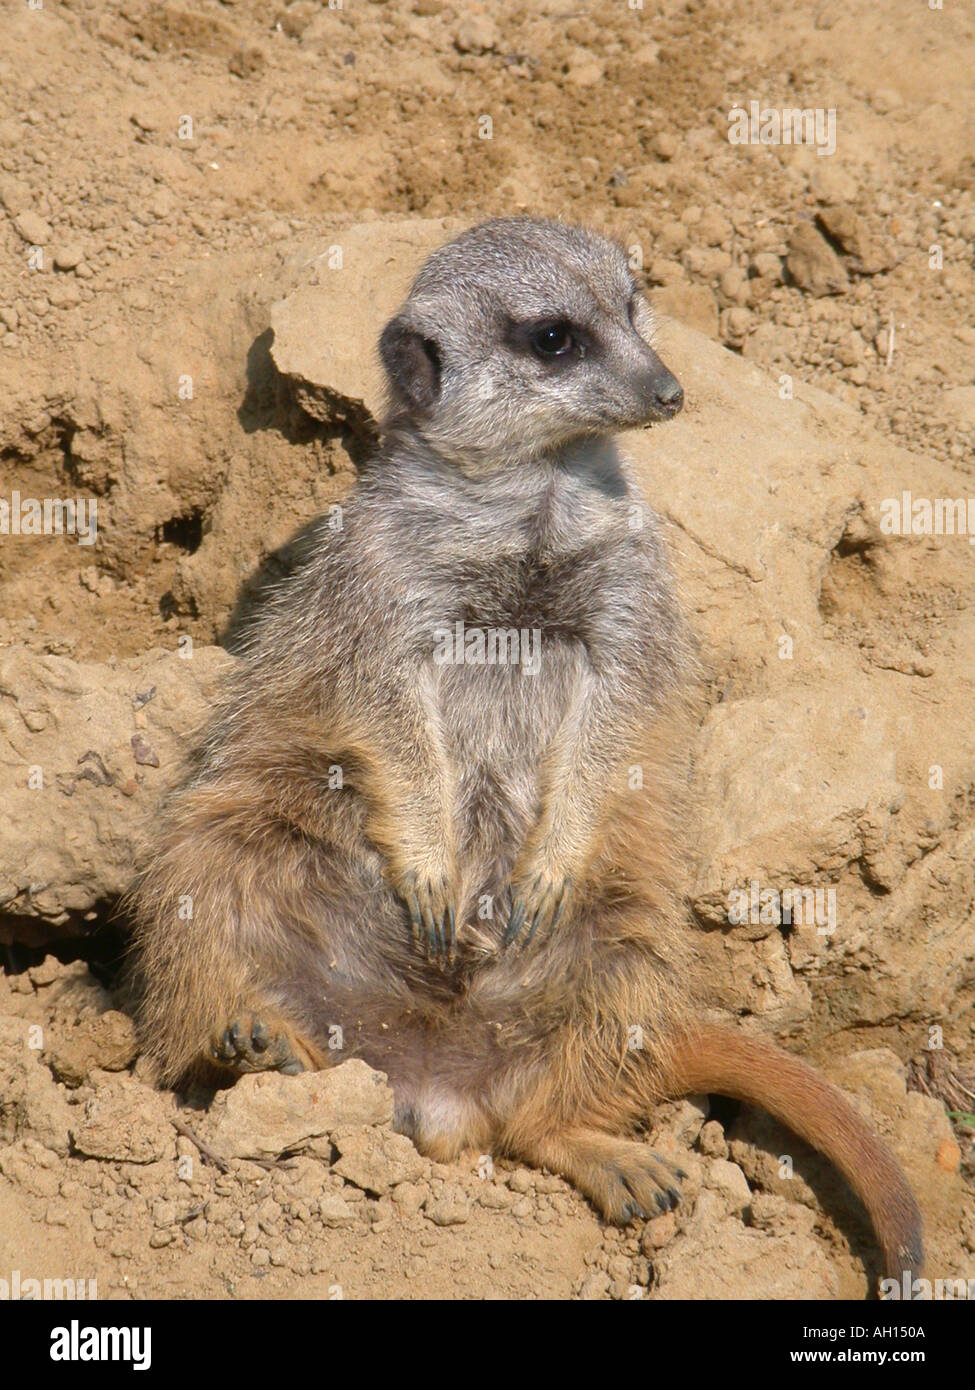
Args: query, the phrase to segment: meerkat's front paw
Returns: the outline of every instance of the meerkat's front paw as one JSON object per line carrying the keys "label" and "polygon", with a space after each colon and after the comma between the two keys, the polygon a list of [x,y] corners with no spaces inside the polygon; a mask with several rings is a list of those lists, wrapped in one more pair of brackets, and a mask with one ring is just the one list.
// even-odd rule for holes
{"label": "meerkat's front paw", "polygon": [[572,878],[541,870],[528,880],[512,885],[512,907],[503,943],[506,948],[521,937],[522,948],[526,948],[538,934],[541,940],[558,924],[569,902],[572,891]]}
{"label": "meerkat's front paw", "polygon": [[428,959],[445,963],[451,959],[456,946],[456,915],[451,885],[446,878],[432,879],[415,873],[399,886],[398,893],[408,910],[414,942]]}

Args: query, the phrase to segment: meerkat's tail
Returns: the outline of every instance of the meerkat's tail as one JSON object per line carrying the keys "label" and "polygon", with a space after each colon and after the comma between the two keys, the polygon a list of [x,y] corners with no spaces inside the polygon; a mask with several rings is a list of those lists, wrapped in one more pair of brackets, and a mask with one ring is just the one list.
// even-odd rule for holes
{"label": "meerkat's tail", "polygon": [[833,1085],[800,1059],[769,1042],[716,1026],[703,1025],[680,1040],[673,1053],[672,1094],[712,1092],[761,1107],[829,1158],[839,1168],[868,1211],[884,1255],[886,1276],[901,1281],[906,1270],[912,1278],[920,1274],[923,1262],[922,1222],[919,1208],[899,1164],[889,1148]]}

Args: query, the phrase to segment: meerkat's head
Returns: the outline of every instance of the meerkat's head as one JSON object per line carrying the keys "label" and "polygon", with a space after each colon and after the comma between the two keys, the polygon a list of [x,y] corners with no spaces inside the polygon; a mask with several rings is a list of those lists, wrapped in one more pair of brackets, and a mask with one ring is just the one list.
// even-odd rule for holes
{"label": "meerkat's head", "polygon": [[505,218],[482,223],[436,251],[420,270],[405,304],[381,334],[380,351],[389,381],[392,421],[406,419],[435,449],[449,456],[486,465],[526,460],[588,435],[603,434],[675,416],[684,402],[681,386],[650,346],[653,317],[620,246],[583,228],[528,218]]}

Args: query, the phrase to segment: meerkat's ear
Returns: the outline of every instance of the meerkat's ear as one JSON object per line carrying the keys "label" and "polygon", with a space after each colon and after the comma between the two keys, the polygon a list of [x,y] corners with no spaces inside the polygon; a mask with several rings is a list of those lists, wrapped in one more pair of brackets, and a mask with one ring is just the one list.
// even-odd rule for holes
{"label": "meerkat's ear", "polygon": [[426,414],[435,404],[440,392],[441,356],[438,344],[410,324],[402,313],[388,323],[381,335],[379,343],[380,356],[391,383],[398,397],[413,411]]}

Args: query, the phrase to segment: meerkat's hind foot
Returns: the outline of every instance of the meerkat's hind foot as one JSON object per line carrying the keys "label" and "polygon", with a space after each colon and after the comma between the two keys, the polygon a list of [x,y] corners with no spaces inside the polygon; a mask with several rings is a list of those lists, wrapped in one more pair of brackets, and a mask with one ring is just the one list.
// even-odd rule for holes
{"label": "meerkat's hind foot", "polygon": [[276,1071],[290,1076],[320,1067],[317,1049],[305,1042],[287,1025],[270,1011],[243,1010],[212,1033],[208,1059],[217,1066],[241,1074],[265,1071]]}
{"label": "meerkat's hind foot", "polygon": [[680,1184],[686,1174],[668,1159],[639,1142],[619,1141],[615,1153],[601,1159],[592,1175],[589,1196],[606,1220],[616,1225],[625,1225],[636,1219],[651,1219],[676,1207],[680,1200]]}
{"label": "meerkat's hind foot", "polygon": [[611,1200],[602,1211],[606,1219],[617,1224],[627,1224],[634,1219],[650,1219],[675,1208],[680,1200],[680,1184],[686,1174],[662,1155],[637,1144],[635,1155],[627,1154],[615,1168],[615,1175],[627,1195],[620,1206],[620,1192],[611,1189]]}
{"label": "meerkat's hind foot", "polygon": [[680,1200],[680,1183],[686,1175],[677,1165],[640,1142],[618,1138],[595,1130],[582,1130],[551,1136],[531,1144],[517,1146],[518,1156],[562,1174],[588,1198],[607,1221],[623,1226],[635,1219],[650,1219],[673,1209]]}

